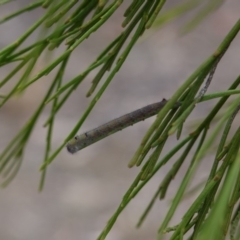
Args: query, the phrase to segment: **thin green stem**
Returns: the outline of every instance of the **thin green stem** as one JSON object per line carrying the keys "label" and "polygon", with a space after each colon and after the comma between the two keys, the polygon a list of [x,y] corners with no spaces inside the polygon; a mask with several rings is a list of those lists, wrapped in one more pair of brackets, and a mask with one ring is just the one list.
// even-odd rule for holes
{"label": "thin green stem", "polygon": [[27,6],[26,7],[19,10],[1,19],[0,20],[0,24],[1,24],[19,15],[28,11],[30,11],[41,6],[44,1],[45,0],[41,0],[39,1],[38,1],[34,3],[32,3]]}

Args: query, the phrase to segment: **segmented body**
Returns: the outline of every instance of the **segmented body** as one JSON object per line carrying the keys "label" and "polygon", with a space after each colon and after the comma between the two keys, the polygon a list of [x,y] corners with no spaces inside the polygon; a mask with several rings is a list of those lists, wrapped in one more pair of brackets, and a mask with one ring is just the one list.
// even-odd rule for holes
{"label": "segmented body", "polygon": [[157,114],[163,107],[166,104],[167,100],[163,99],[162,101],[148,105],[144,107],[127,114],[113,120],[83,134],[75,136],[73,139],[68,142],[67,146],[66,146],[68,151],[73,154],[74,153],[100,140],[114,133],[123,129],[136,123],[144,120],[148,118]]}

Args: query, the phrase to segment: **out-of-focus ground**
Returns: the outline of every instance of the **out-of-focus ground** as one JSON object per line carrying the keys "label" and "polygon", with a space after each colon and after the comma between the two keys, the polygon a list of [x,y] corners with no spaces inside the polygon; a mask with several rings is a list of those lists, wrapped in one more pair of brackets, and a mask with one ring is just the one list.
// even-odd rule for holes
{"label": "out-of-focus ground", "polygon": [[[139,144],[141,139],[153,120],[152,118],[111,136],[85,149],[74,155],[69,155],[64,149],[48,169],[45,190],[39,194],[37,190],[40,175],[38,170],[43,158],[45,143],[45,130],[41,127],[48,115],[48,108],[40,119],[36,127],[26,150],[25,158],[21,169],[15,180],[6,189],[1,190],[0,205],[1,210],[0,219],[0,240],[40,240],[44,239],[61,240],[95,240],[106,223],[118,206],[123,195],[140,169],[128,169],[127,164]],[[82,127],[81,132],[97,126],[123,114],[157,101],[164,97],[169,98],[183,82],[217,47],[238,19],[240,10],[240,1],[232,0],[227,2],[209,17],[198,27],[192,32],[183,36],[179,36],[179,27],[184,19],[170,24],[144,38],[136,45],[122,68],[116,76]],[[175,159],[163,168],[125,210],[117,221],[107,239],[112,240],[136,239],[140,240],[155,239],[157,230],[186,169],[187,163],[183,166],[180,172],[170,186],[166,200],[157,203],[141,229],[135,229],[136,222],[154,193],[164,175],[171,166]],[[0,151],[4,148],[33,112],[47,89],[52,74],[40,80],[31,87],[24,96],[13,99],[0,110]],[[64,79],[68,81],[85,69],[95,58],[102,49],[122,31],[119,24],[123,21],[122,13],[126,5],[125,4],[99,32],[94,34],[81,45],[72,57]],[[53,147],[59,146],[81,116],[91,99],[84,96],[90,86],[92,73],[75,92],[57,116],[55,122]],[[239,74],[240,52],[240,36],[238,36],[221,62],[208,92],[225,90]],[[0,26],[0,44],[1,48],[12,42],[32,24],[42,13],[38,10],[27,14]],[[9,14],[30,1],[22,0],[0,7],[1,16]],[[209,102],[198,106],[190,118],[204,117],[214,104]],[[193,201],[194,197],[185,199],[171,223],[175,225],[180,221],[183,213]],[[207,176],[212,158],[204,159],[195,181],[198,182]],[[173,147],[176,142],[174,137],[171,137],[164,153]],[[1,78],[7,74],[11,67],[1,68]],[[42,61],[38,66],[38,71],[44,66]]]}

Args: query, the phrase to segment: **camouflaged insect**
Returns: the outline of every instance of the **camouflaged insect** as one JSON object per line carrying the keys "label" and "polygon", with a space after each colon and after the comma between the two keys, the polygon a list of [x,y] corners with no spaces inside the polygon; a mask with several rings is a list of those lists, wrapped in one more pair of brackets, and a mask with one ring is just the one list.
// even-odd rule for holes
{"label": "camouflaged insect", "polygon": [[166,104],[167,100],[163,99],[162,101],[148,105],[142,108],[122,116],[111,121],[85,133],[80,135],[75,136],[73,139],[68,142],[67,146],[66,146],[68,151],[73,154],[82,149],[108,136],[127,127],[144,120],[148,118],[157,114],[163,107]]}

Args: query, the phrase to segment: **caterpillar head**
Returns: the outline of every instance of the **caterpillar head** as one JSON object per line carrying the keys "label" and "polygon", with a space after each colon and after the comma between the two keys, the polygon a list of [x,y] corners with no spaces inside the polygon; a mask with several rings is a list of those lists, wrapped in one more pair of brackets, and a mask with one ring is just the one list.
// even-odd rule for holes
{"label": "caterpillar head", "polygon": [[67,143],[66,147],[68,151],[68,152],[73,154],[82,149],[86,147],[87,143],[86,141],[86,137],[84,136],[75,136],[74,138]]}

